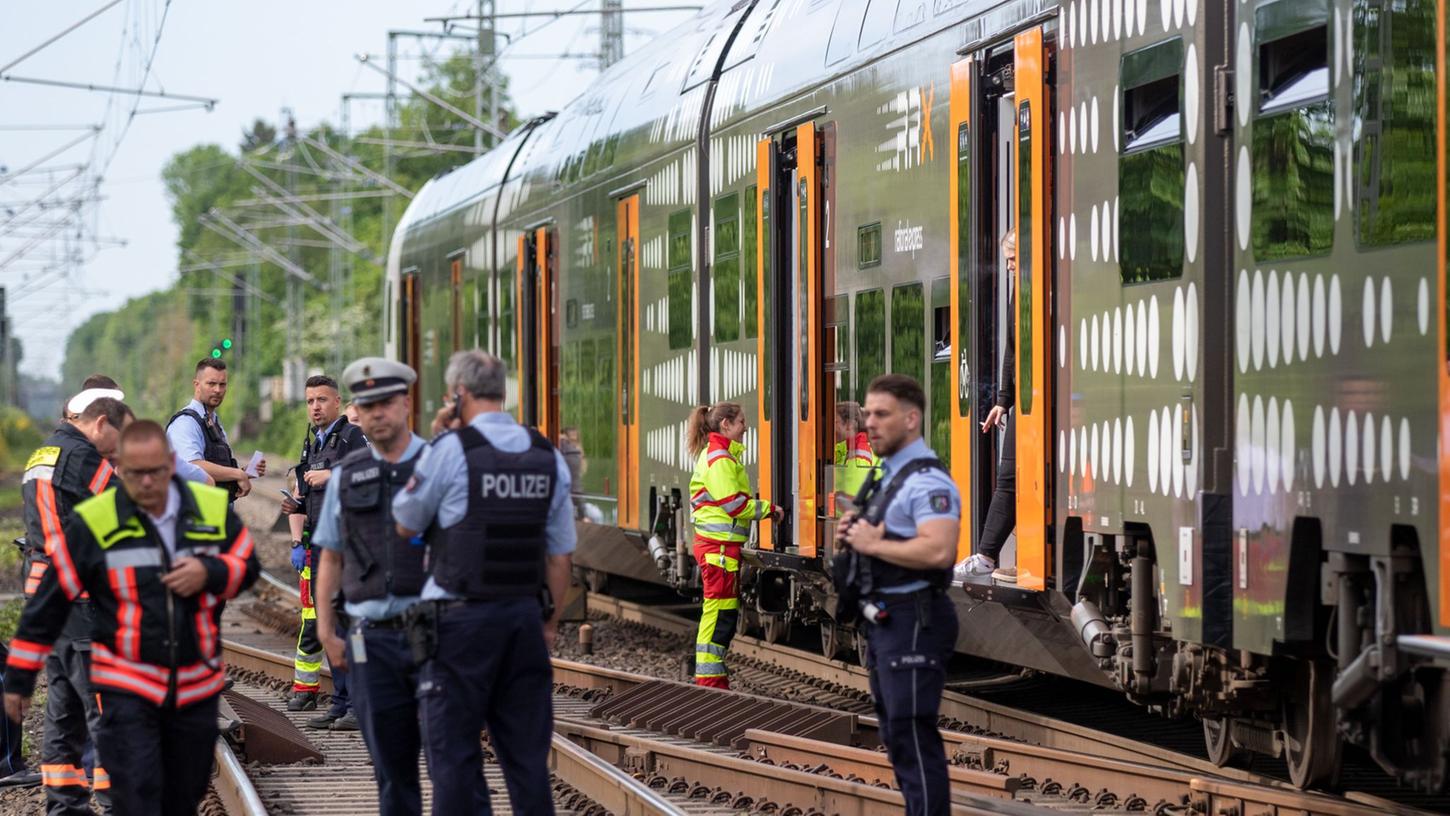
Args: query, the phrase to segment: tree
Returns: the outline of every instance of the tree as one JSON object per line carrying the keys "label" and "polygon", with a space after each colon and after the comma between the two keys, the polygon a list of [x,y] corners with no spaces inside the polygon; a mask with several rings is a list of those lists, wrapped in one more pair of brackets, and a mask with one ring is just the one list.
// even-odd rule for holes
{"label": "tree", "polygon": [[277,132],[276,128],[261,118],[257,118],[249,129],[243,131],[242,140],[239,145],[239,149],[244,155],[275,144],[277,137]]}

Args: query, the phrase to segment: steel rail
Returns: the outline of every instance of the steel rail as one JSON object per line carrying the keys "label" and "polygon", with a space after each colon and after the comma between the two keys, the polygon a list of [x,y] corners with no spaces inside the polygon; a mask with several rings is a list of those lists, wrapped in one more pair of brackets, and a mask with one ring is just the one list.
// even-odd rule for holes
{"label": "steel rail", "polygon": [[639,816],[643,814],[660,814],[664,816],[682,816],[687,813],[617,767],[608,763],[556,732],[552,739],[549,764],[550,770],[576,790],[617,816]]}
{"label": "steel rail", "polygon": [[225,812],[231,816],[267,816],[267,810],[241,763],[223,737],[218,737],[215,749],[215,762],[217,773],[213,783],[213,787],[221,801]]}
{"label": "steel rail", "polygon": [[[1006,737],[1056,749],[1157,766],[1163,768],[1236,779],[1243,782],[1264,783],[1264,778],[1233,768],[1219,768],[1206,760],[1170,752],[1155,746],[983,700],[958,692],[944,692],[940,715]],[[864,668],[838,660],[830,660],[818,654],[737,634],[730,645],[732,654],[801,673],[864,694],[870,694],[869,674]],[[588,608],[617,619],[634,622],[675,634],[692,635],[697,625],[691,620],[641,604],[592,593],[588,594]]]}

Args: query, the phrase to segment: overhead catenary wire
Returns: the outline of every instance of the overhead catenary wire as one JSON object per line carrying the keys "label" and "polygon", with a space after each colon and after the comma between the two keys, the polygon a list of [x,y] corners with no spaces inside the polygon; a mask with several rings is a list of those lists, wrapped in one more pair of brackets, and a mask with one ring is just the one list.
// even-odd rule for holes
{"label": "overhead catenary wire", "polygon": [[33,48],[0,67],[0,73],[6,72],[30,57],[43,50],[107,11],[120,4],[124,0],[111,0],[99,8],[63,29],[56,34],[48,38]]}

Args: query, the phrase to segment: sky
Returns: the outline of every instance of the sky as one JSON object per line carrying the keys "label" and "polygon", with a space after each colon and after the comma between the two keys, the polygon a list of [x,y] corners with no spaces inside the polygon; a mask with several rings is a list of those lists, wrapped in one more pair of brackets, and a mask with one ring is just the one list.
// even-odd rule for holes
{"label": "sky", "polygon": [[[158,110],[186,104],[170,99],[141,99],[139,111],[157,110],[129,118],[136,96],[0,81],[0,251],[0,286],[7,287],[12,326],[25,345],[22,372],[57,377],[68,333],[93,313],[114,309],[129,298],[160,289],[175,281],[177,232],[159,174],[171,155],[200,143],[217,143],[234,152],[243,131],[259,116],[275,123],[282,108],[292,108],[300,127],[341,119],[343,93],[382,92],[386,79],[356,61],[357,53],[385,54],[388,30],[441,32],[441,24],[424,19],[474,10],[474,0],[125,0],[0,75],[82,83],[134,85],[144,76],[147,55],[156,48],[145,88],[219,100],[213,110]],[[597,15],[500,20],[499,31],[512,37],[501,61],[518,111],[523,117],[561,107],[597,74],[591,62],[538,57],[562,53],[592,52],[598,48]],[[87,134],[84,126],[105,123],[99,137],[85,140],[39,165],[43,169],[109,161],[89,231],[106,241],[81,247],[82,264],[66,265],[68,230],[46,237],[58,220],[53,211],[27,205],[64,176],[32,171],[14,178],[8,176]],[[6,65],[112,0],[54,0],[11,4],[0,32],[0,66]],[[687,11],[625,14],[626,54],[689,16]],[[411,79],[421,69],[423,51],[440,56],[464,44],[400,39],[401,74]],[[497,13],[595,7],[598,0],[498,0]],[[381,121],[381,102],[352,103],[354,129]],[[624,8],[681,3],[626,0]],[[82,127],[68,130],[34,129],[58,125]],[[20,259],[12,255],[34,243]]]}

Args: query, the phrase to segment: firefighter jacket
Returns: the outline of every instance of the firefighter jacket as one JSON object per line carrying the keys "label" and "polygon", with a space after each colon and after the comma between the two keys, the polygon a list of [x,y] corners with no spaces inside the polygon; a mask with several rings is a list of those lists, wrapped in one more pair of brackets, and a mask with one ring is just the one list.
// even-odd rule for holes
{"label": "firefighter jacket", "polygon": [[305,529],[309,534],[316,529],[328,486],[310,487],[303,476],[309,471],[330,470],[352,452],[367,449],[368,443],[360,427],[350,423],[345,416],[340,416],[323,435],[320,442],[315,429],[309,428],[303,442],[299,463],[296,469],[297,493],[302,505],[301,511],[306,517]]}
{"label": "firefighter jacket", "polygon": [[743,445],[717,433],[710,433],[705,450],[700,453],[689,485],[692,511],[691,518],[696,537],[716,542],[739,545],[749,540],[750,522],[768,517],[771,511],[771,504],[767,501],[751,498],[748,476],[740,461],[744,451]]}
{"label": "firefighter jacket", "polygon": [[[173,478],[173,488],[180,492],[172,556],[150,521],[122,488],[110,489],[77,505],[54,551],[54,565],[23,612],[6,664],[6,690],[28,695],[70,611],[71,603],[88,590],[95,606],[91,676],[95,688],[131,694],[153,704],[185,707],[220,693],[225,679],[220,652],[219,626],[223,603],[255,582],[259,569],[250,533],[229,506],[226,490]],[[184,598],[168,590],[161,581],[176,559],[187,556],[198,558],[206,569],[206,583],[198,594]]]}
{"label": "firefighter jacket", "polygon": [[[63,423],[28,459],[24,473],[22,488],[27,544],[27,572],[24,591],[27,598],[34,595],[51,563],[50,554],[57,541],[62,539],[64,525],[69,519],[76,504],[118,483],[113,469],[81,431],[69,423]],[[83,640],[88,637],[90,628],[87,614],[78,612],[64,632],[64,637]]]}

